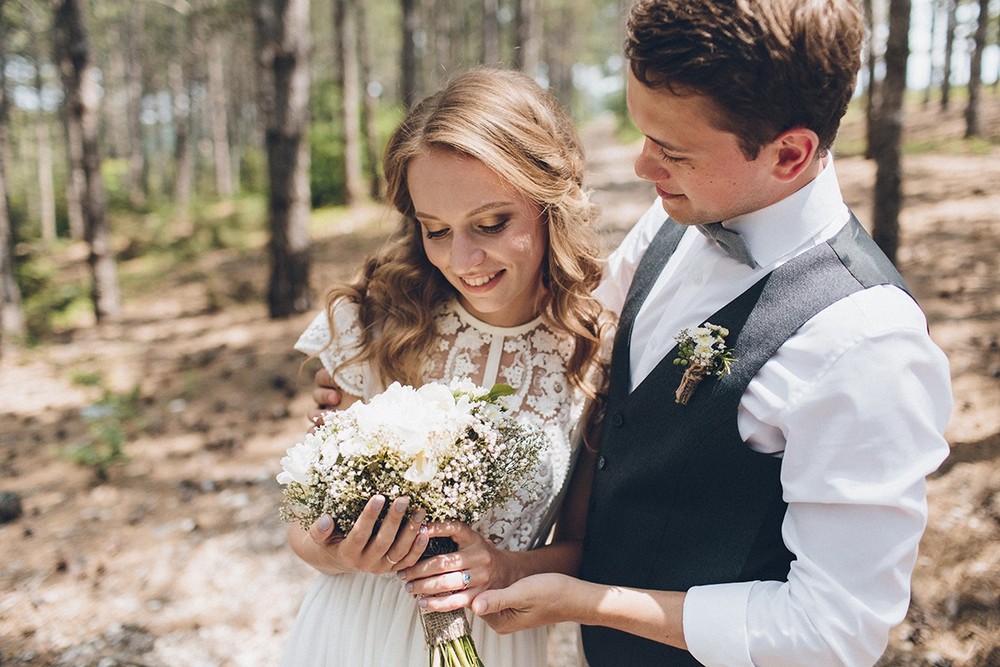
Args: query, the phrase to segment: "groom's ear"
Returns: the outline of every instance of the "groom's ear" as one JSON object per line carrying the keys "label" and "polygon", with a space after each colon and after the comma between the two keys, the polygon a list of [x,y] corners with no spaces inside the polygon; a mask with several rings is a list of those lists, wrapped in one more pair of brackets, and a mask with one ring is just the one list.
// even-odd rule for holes
{"label": "groom's ear", "polygon": [[766,149],[773,155],[772,171],[774,176],[783,182],[790,182],[799,177],[812,163],[816,155],[819,145],[818,135],[812,130],[805,128],[792,128],[779,135]]}

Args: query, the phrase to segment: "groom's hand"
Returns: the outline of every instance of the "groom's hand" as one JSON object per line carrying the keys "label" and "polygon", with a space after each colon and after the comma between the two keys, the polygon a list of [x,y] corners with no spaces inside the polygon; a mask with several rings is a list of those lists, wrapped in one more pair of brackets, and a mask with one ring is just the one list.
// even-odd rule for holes
{"label": "groom's hand", "polygon": [[479,594],[471,604],[472,611],[479,616],[497,632],[503,634],[565,621],[573,620],[566,604],[568,594],[573,586],[583,583],[574,578],[554,573],[544,573],[525,577],[506,588],[489,590]]}

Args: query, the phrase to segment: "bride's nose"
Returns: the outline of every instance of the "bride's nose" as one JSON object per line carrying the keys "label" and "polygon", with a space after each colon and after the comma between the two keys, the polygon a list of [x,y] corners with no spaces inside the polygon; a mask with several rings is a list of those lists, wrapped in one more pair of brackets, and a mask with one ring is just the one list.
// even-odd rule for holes
{"label": "bride's nose", "polygon": [[451,250],[451,267],[455,272],[460,273],[466,272],[473,269],[484,262],[486,258],[486,253],[472,235],[459,233],[454,235]]}

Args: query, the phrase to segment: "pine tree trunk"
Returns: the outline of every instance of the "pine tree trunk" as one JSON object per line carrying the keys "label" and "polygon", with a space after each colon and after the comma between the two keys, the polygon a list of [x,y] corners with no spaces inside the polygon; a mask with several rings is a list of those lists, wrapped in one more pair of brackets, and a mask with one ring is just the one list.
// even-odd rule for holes
{"label": "pine tree trunk", "polygon": [[498,0],[483,0],[482,35],[482,49],[481,62],[488,65],[499,65],[501,60],[500,44],[499,5]]}
{"label": "pine tree trunk", "polygon": [[868,83],[865,96],[866,138],[865,158],[871,160],[874,156],[872,147],[876,108],[878,104],[878,97],[879,87],[876,81],[876,67],[878,58],[876,52],[875,22],[873,0],[864,0],[863,6],[866,22],[869,27],[868,34],[867,63],[867,75]]}
{"label": "pine tree trunk", "polygon": [[[53,242],[57,237],[56,220],[55,188],[53,170],[52,147],[50,128],[48,119],[44,109],[40,106],[35,115],[35,133],[38,159],[37,166],[39,213],[42,240],[46,242]],[[44,84],[42,73],[42,62],[37,50],[34,54],[36,91],[40,100]]]}
{"label": "pine tree trunk", "polygon": [[928,81],[924,91],[923,106],[925,109],[929,106],[931,99],[932,91],[934,87],[936,74],[935,60],[936,44],[936,26],[939,7],[938,0],[931,0],[930,5],[931,19],[929,29],[928,64]]}
{"label": "pine tree trunk", "polygon": [[277,318],[307,311],[311,305],[309,285],[309,244],[307,230],[310,208],[308,125],[309,121],[309,100],[310,4],[308,0],[258,0],[254,5],[258,58],[261,68],[259,92],[261,110],[264,121],[269,183],[269,210],[271,271],[267,295],[270,317]]}
{"label": "pine tree trunk", "polygon": [[515,66],[521,71],[535,77],[538,71],[541,36],[540,35],[540,20],[538,8],[538,0],[516,0],[516,10],[515,14],[516,32]]}
{"label": "pine tree trunk", "polygon": [[344,139],[343,162],[345,181],[345,201],[348,206],[356,205],[365,199],[365,191],[361,160],[362,146],[360,128],[361,90],[358,39],[357,0],[334,0],[335,30],[340,51],[341,80],[342,84],[341,107],[341,118]]}
{"label": "pine tree trunk", "polygon": [[384,180],[382,175],[378,135],[376,125],[376,114],[378,99],[372,87],[373,80],[374,58],[371,46],[368,17],[368,9],[365,1],[357,3],[358,32],[363,105],[362,106],[362,125],[364,136],[365,155],[370,168],[369,195],[373,200],[381,200],[384,196]]}
{"label": "pine tree trunk", "polygon": [[902,200],[901,149],[902,127],[901,119],[906,80],[906,66],[909,53],[908,35],[910,22],[910,0],[890,0],[889,18],[890,24],[885,56],[886,72],[876,116],[875,131],[873,135],[873,152],[877,165],[874,193],[873,238],[890,260],[895,261],[899,242],[899,217]]}
{"label": "pine tree trunk", "polygon": [[131,205],[137,208],[144,206],[146,201],[146,191],[145,178],[146,174],[143,144],[143,128],[141,120],[143,89],[143,79],[141,49],[141,42],[143,35],[143,3],[133,0],[129,4],[126,35],[123,36],[125,52],[124,65],[124,73],[126,96],[127,159],[126,187]]}
{"label": "pine tree trunk", "polygon": [[415,38],[419,25],[419,17],[418,12],[419,0],[401,0],[402,15],[401,20],[402,33],[400,97],[405,107],[409,108],[415,103],[417,96],[417,58]]}
{"label": "pine tree trunk", "polygon": [[968,88],[968,101],[965,113],[966,128],[964,138],[978,137],[982,136],[982,131],[979,114],[980,94],[982,87],[982,59],[984,50],[986,46],[987,32],[990,17],[989,10],[989,0],[979,0],[979,15],[975,34],[973,50],[970,61],[970,72]]}
{"label": "pine tree trunk", "polygon": [[229,199],[234,193],[233,174],[230,152],[225,74],[223,65],[225,52],[224,35],[214,31],[209,39],[209,56],[207,60],[208,90],[210,104],[213,156],[216,191],[219,197]]}
{"label": "pine tree trunk", "polygon": [[92,278],[92,298],[97,322],[118,316],[120,308],[116,269],[105,212],[105,191],[100,170],[100,157],[98,147],[98,90],[91,60],[85,25],[85,0],[58,0],[55,11],[55,41],[59,54],[58,62],[63,82],[65,97],[67,136],[77,144],[71,147],[71,160],[78,161],[73,170],[82,176],[82,189],[79,193],[84,226],[84,239],[89,247],[88,262]]}
{"label": "pine tree trunk", "polygon": [[176,214],[182,221],[186,221],[191,200],[194,189],[195,157],[191,139],[191,129],[192,107],[190,89],[196,55],[201,49],[197,48],[198,40],[197,25],[189,13],[179,17],[175,33],[174,47],[179,57],[171,61],[168,71],[168,83],[172,101],[175,141],[174,151],[175,169],[173,188],[173,200]]}
{"label": "pine tree trunk", "polygon": [[[6,63],[6,25],[0,25],[0,354],[4,346],[10,339],[22,337],[25,332],[25,323],[20,292],[14,273],[14,237],[8,207],[8,184],[7,169],[9,165],[6,155],[8,154],[9,122],[8,104],[4,72]],[[3,10],[4,0],[0,0],[0,14]]]}
{"label": "pine tree trunk", "polygon": [[952,59],[954,44],[956,25],[956,14],[957,4],[956,0],[944,0],[944,4],[947,18],[943,66],[941,86],[940,107],[941,111],[945,111],[949,108],[950,102]]}

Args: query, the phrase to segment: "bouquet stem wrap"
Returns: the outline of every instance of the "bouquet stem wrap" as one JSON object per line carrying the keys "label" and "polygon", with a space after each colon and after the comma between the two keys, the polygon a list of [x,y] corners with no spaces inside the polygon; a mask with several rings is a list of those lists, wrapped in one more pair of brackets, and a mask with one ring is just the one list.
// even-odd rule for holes
{"label": "bouquet stem wrap", "polygon": [[[422,612],[420,616],[426,643],[430,651],[429,658],[429,667],[484,667],[471,636],[471,627],[464,609],[458,609],[447,612]],[[449,538],[431,538],[422,558],[426,558],[456,551],[458,546]]]}

